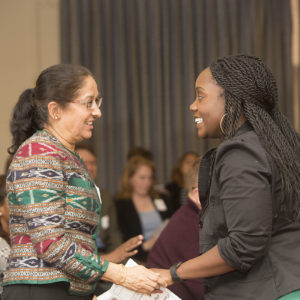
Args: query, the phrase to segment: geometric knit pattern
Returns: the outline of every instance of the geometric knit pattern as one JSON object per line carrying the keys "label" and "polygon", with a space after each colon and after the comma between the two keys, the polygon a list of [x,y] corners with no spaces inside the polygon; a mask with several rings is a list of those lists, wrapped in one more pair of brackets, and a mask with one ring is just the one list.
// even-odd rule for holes
{"label": "geometric knit pattern", "polygon": [[15,155],[9,169],[7,179],[7,187],[10,215],[11,252],[4,278],[4,285],[15,284],[41,284],[65,281],[70,284],[69,294],[85,295],[90,294],[94,291],[96,284],[108,267],[108,262],[97,255],[97,249],[95,245],[96,236],[100,227],[101,202],[94,183],[79,156],[65,148],[62,144],[45,130],[36,133],[22,144]]}

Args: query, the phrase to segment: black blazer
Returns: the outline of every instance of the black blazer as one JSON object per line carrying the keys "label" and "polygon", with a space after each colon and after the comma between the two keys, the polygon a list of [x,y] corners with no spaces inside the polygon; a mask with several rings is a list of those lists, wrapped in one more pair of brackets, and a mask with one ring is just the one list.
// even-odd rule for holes
{"label": "black blazer", "polygon": [[[199,191],[201,202],[204,200],[201,220],[200,247],[201,254],[206,252],[216,245],[222,258],[236,270],[225,274],[204,279],[205,299],[210,300],[218,299],[229,300],[251,299],[256,300],[275,300],[292,291],[300,289],[300,258],[299,254],[300,244],[300,221],[290,222],[278,214],[278,208],[283,196],[281,180],[278,168],[262,146],[258,137],[250,125],[246,122],[237,132],[234,137],[221,143],[215,153],[215,159],[212,159],[213,151],[208,152],[203,158],[200,165],[199,180]],[[212,175],[210,181],[208,180],[210,169]]]}
{"label": "black blazer", "polygon": [[[133,203],[132,199],[116,199],[116,205],[117,213],[119,228],[122,234],[123,241],[129,240],[128,239],[137,235],[142,234],[142,225],[137,211]],[[166,210],[159,209],[155,204],[156,199],[152,199],[154,206],[159,213],[163,221],[164,219],[170,218],[173,212],[172,205],[171,207],[170,200],[165,196],[158,197],[165,203]],[[132,258],[140,261],[145,262],[148,254],[148,252],[144,251],[141,245],[138,249],[138,253]]]}

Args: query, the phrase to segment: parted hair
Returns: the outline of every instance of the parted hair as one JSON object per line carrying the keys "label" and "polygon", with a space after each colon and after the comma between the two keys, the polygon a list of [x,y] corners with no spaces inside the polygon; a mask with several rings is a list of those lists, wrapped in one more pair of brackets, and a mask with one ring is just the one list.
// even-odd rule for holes
{"label": "parted hair", "polygon": [[242,113],[251,125],[258,136],[270,159],[274,160],[279,170],[281,177],[283,198],[280,204],[279,213],[283,216],[293,221],[300,218],[300,152],[300,137],[294,129],[286,117],[279,111],[278,104],[278,91],[275,79],[269,68],[257,57],[244,54],[239,54],[218,59],[218,60],[210,65],[210,69],[213,77],[220,86],[224,89],[225,101],[225,116],[222,122],[223,135],[225,139],[229,139],[235,134],[238,121]]}
{"label": "parted hair", "polygon": [[154,186],[156,182],[155,167],[153,162],[148,159],[145,158],[140,156],[133,156],[132,158],[127,161],[119,184],[119,190],[118,190],[116,198],[119,199],[127,199],[132,197],[133,191],[132,185],[131,183],[131,179],[135,174],[140,166],[148,166],[152,171],[152,177],[153,183],[149,192],[149,195],[154,198],[155,198],[159,196],[157,192],[155,191]]}
{"label": "parted hair", "polygon": [[13,115],[10,125],[10,130],[13,137],[13,144],[8,150],[9,154],[14,154],[17,150],[19,146],[37,130],[41,130],[48,121],[48,104],[53,100],[63,107],[67,106],[67,103],[72,102],[77,95],[78,91],[82,86],[87,76],[93,76],[91,72],[86,68],[80,65],[62,64],[58,64],[50,67],[41,72],[36,82],[35,88],[26,89],[20,96],[17,103],[14,108]]}

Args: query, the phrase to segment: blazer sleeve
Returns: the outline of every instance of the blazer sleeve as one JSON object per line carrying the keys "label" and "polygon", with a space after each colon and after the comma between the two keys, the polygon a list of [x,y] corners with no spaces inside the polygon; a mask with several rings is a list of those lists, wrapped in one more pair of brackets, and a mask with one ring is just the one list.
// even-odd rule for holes
{"label": "blazer sleeve", "polygon": [[272,178],[270,165],[265,152],[262,147],[242,140],[228,143],[221,147],[217,153],[215,165],[216,174],[218,181],[220,193],[220,199],[223,206],[228,232],[227,236],[218,241],[218,248],[221,256],[229,265],[242,272],[248,271],[254,263],[264,255],[268,246],[272,231],[272,195],[271,182]]}
{"label": "blazer sleeve", "polygon": [[123,243],[124,242],[130,238],[140,234],[142,234],[142,229],[138,214],[135,208],[131,199],[117,199],[115,203],[116,203],[116,208],[119,228],[122,234],[123,239]]}

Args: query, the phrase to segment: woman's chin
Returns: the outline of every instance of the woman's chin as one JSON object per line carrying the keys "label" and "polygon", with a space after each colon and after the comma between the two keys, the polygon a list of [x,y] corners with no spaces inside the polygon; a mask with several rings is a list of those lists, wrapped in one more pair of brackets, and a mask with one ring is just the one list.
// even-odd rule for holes
{"label": "woman's chin", "polygon": [[92,137],[92,131],[87,131],[83,136],[82,134],[81,141],[89,139]]}

